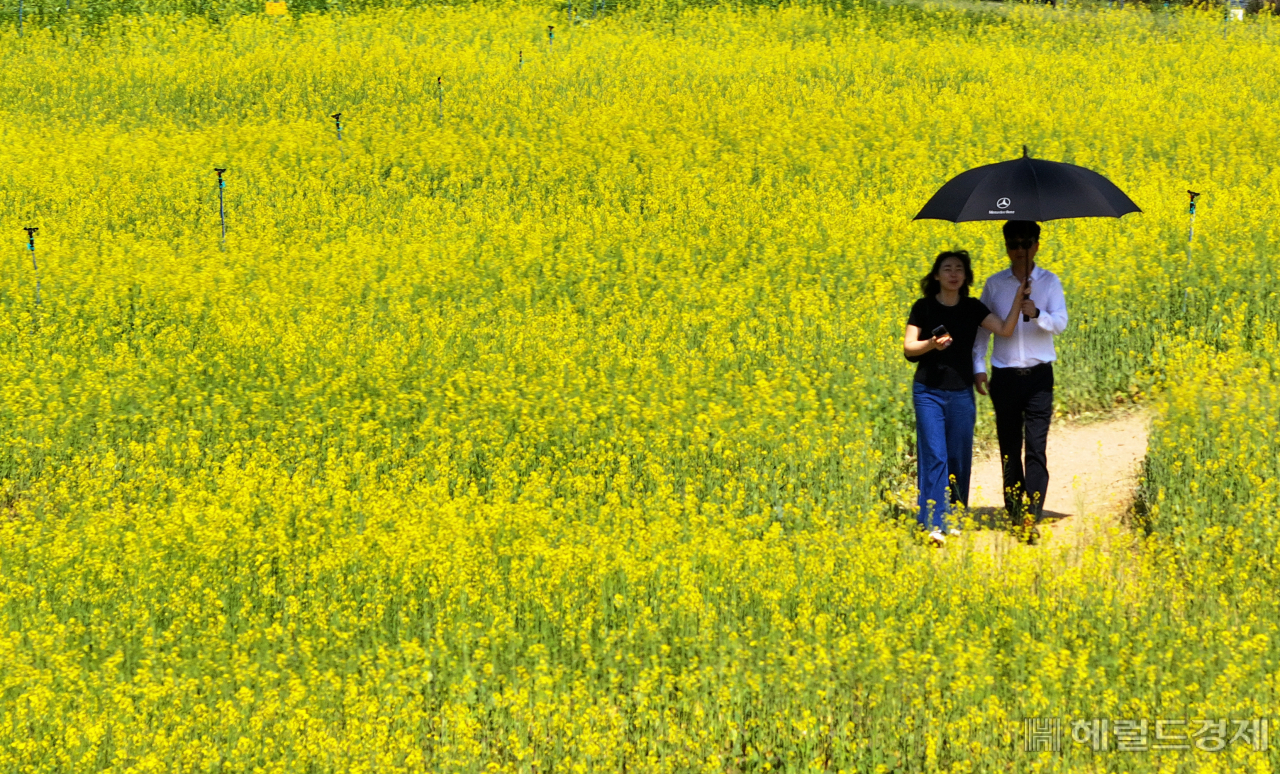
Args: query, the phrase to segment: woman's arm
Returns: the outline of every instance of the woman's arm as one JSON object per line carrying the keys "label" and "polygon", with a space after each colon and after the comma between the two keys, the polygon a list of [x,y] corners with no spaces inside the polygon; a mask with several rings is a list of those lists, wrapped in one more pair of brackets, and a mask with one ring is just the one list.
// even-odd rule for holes
{"label": "woman's arm", "polygon": [[1013,301],[1004,321],[1000,320],[994,313],[989,313],[981,323],[981,327],[1001,337],[1010,337],[1015,330],[1020,314],[1021,303],[1027,292],[1027,282],[1024,278],[1013,297]]}
{"label": "woman's arm", "polygon": [[920,327],[913,324],[907,324],[904,342],[904,355],[909,359],[914,359],[934,350],[945,350],[952,342],[952,338],[949,334],[941,337],[932,337],[920,340]]}

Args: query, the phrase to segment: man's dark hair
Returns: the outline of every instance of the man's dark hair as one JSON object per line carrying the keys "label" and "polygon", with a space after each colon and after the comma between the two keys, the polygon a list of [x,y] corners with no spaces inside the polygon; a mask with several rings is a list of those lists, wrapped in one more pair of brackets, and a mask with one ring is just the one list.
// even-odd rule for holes
{"label": "man's dark hair", "polygon": [[1017,239],[1029,238],[1038,242],[1041,230],[1038,223],[1034,221],[1014,220],[1009,220],[1004,223],[1003,228],[1003,234],[1006,241]]}
{"label": "man's dark hair", "polygon": [[949,258],[956,258],[963,264],[965,275],[965,280],[959,290],[960,297],[968,297],[969,289],[974,280],[974,274],[972,269],[970,256],[967,250],[954,250],[940,253],[935,260],[929,273],[921,279],[920,284],[922,294],[925,298],[936,296],[941,290],[941,283],[935,276],[938,272],[942,263]]}

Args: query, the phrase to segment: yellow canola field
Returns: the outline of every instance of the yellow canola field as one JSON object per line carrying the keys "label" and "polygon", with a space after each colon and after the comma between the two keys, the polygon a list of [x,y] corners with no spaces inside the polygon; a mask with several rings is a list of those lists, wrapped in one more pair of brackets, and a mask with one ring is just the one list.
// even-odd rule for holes
{"label": "yellow canola field", "polygon": [[[137,772],[638,771],[1272,771],[1276,755],[1239,738],[1217,752],[1094,752],[1067,739],[1060,754],[1023,751],[1024,718],[1260,718],[1275,709],[1278,607],[1266,584],[1274,577],[1276,464],[1275,373],[1265,362],[1277,325],[1277,27],[1267,18],[1236,25],[1194,14],[861,5],[843,16],[815,9],[609,14],[579,25],[542,6],[508,5],[233,19],[220,26],[172,17],[117,17],[103,27],[0,32],[6,71],[0,83],[0,498],[0,770]],[[998,225],[909,222],[929,193],[962,169],[1019,155],[1025,143],[1034,156],[1083,164],[1107,174],[1145,210],[1141,216],[1046,223],[1041,260],[1064,279],[1073,325],[1060,340],[1059,408],[1070,412],[1154,397],[1158,416],[1140,520],[1154,536],[1134,555],[1092,551],[1067,566],[1049,552],[927,552],[887,504],[908,477],[914,431],[900,338],[915,283],[941,248],[970,248],[982,277],[1003,267]],[[1193,251],[1186,252],[1187,189],[1203,190]],[[225,168],[223,244],[215,168]]]}

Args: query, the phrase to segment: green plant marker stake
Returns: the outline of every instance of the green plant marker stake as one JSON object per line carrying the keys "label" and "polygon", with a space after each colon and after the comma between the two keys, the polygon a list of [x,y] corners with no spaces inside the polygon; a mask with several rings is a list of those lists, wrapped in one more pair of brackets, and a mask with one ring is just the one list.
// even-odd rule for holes
{"label": "green plant marker stake", "polygon": [[1190,221],[1188,241],[1188,250],[1190,250],[1190,245],[1194,235],[1194,222],[1196,211],[1196,203],[1201,193],[1188,190],[1190,197],[1189,213],[1190,217]]}
{"label": "green plant marker stake", "polygon": [[[1194,222],[1196,211],[1196,205],[1201,193],[1187,190],[1190,197],[1189,210],[1190,221],[1189,228],[1187,251],[1187,257],[1189,263],[1191,259],[1192,243],[1194,233]],[[1189,288],[1184,287],[1183,317],[1184,321],[1186,318],[1189,296]]]}
{"label": "green plant marker stake", "polygon": [[24,4],[24,0],[19,0],[18,5],[18,35],[21,37],[23,33]]}
{"label": "green plant marker stake", "polygon": [[38,307],[41,303],[41,287],[35,250],[34,236],[38,230],[38,227],[24,227],[24,231],[28,234],[27,247],[30,252],[35,276],[35,302]]}
{"label": "green plant marker stake", "polygon": [[547,28],[548,34],[548,44],[549,48],[553,46],[554,42],[554,26],[550,24]]}
{"label": "green plant marker stake", "polygon": [[336,113],[331,116],[335,121],[335,124],[340,151],[340,160],[345,160],[345,152],[342,140],[342,125],[340,119],[341,113]]}
{"label": "green plant marker stake", "polygon": [[221,227],[221,241],[223,249],[225,249],[226,226],[224,200],[224,193],[225,183],[222,175],[227,171],[225,168],[215,168],[218,178],[219,208]]}
{"label": "green plant marker stake", "polygon": [[443,119],[443,108],[444,92],[442,82],[442,76],[437,77],[438,105],[438,117],[441,122]]}

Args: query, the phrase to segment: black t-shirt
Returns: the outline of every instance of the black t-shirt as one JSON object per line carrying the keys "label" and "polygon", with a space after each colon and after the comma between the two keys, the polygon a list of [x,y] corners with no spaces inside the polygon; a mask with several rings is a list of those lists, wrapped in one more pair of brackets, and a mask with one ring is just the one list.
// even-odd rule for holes
{"label": "black t-shirt", "polygon": [[970,388],[974,382],[973,375],[972,352],[978,329],[990,311],[980,300],[963,296],[955,306],[943,306],[934,296],[917,300],[911,309],[907,324],[915,325],[920,329],[919,340],[927,341],[937,326],[943,325],[954,340],[946,350],[932,350],[920,356],[906,358],[918,364],[914,380],[934,389],[957,390]]}

